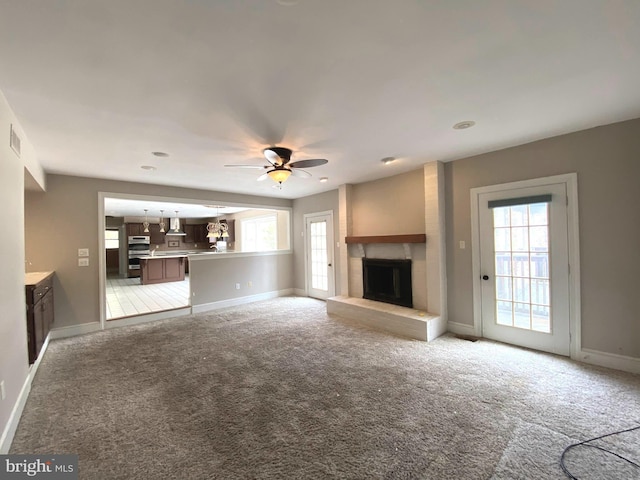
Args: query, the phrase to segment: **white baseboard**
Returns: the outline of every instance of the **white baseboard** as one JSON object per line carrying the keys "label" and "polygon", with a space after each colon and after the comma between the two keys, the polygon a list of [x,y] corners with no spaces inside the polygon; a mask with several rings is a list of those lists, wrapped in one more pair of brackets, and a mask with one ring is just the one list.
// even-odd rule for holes
{"label": "white baseboard", "polygon": [[293,294],[296,296],[307,297],[308,295],[306,291],[307,290],[295,288],[293,290]]}
{"label": "white baseboard", "polygon": [[282,290],[262,293],[248,296],[240,297],[214,302],[192,306],[193,313],[201,313],[214,310],[246,304],[258,301],[266,300],[284,296],[292,295],[294,292],[294,288]]}
{"label": "white baseboard", "polygon": [[31,385],[39,366],[46,351],[50,340],[52,337],[51,332],[47,335],[37,359],[29,368],[28,374],[24,382],[18,397],[11,412],[9,419],[0,439],[0,454],[7,454],[11,446],[13,439],[18,427],[20,419],[27,401],[31,389]]}
{"label": "white baseboard", "polygon": [[96,322],[55,328],[50,331],[49,336],[52,339],[57,339],[64,338],[86,334],[95,332],[101,330],[100,323]]}
{"label": "white baseboard", "polygon": [[473,336],[477,336],[475,329],[473,325],[464,324],[456,322],[449,321],[447,324],[447,331],[456,334]]}
{"label": "white baseboard", "polygon": [[163,311],[113,320],[105,322],[105,329],[109,329],[127,326],[142,324],[160,320],[179,317],[189,315],[193,312],[191,307],[185,307],[176,309]]}
{"label": "white baseboard", "polygon": [[640,374],[640,358],[620,355],[582,348],[575,360],[591,364],[638,374]]}

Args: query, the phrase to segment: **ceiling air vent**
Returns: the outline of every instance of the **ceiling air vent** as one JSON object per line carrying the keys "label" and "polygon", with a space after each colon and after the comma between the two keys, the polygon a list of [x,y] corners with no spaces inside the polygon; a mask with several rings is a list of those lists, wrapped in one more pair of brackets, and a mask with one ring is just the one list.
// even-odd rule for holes
{"label": "ceiling air vent", "polygon": [[21,142],[20,138],[17,134],[13,128],[13,126],[11,123],[10,130],[10,145],[11,147],[17,155],[19,157],[20,157],[21,151]]}

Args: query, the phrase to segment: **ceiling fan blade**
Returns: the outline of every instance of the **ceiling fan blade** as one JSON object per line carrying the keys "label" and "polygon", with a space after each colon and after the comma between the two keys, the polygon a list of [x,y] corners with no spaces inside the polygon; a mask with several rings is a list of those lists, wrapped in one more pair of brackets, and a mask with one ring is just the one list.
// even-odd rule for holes
{"label": "ceiling fan blade", "polygon": [[227,164],[223,166],[226,167],[240,168],[259,169],[263,169],[270,168],[270,166],[262,165],[258,165],[238,164]]}
{"label": "ceiling fan blade", "polygon": [[264,151],[264,155],[267,160],[270,163],[274,166],[278,166],[282,165],[282,161],[283,161],[277,153],[271,149],[265,149]]}
{"label": "ceiling fan blade", "polygon": [[328,160],[324,159],[305,159],[307,160],[302,160],[294,162],[288,165],[289,167],[296,168],[309,168],[319,166],[328,163]]}
{"label": "ceiling fan blade", "polygon": [[264,150],[263,152],[265,156],[269,162],[276,166],[280,166],[285,165],[289,162],[292,154],[292,150],[284,147],[271,147]]}
{"label": "ceiling fan blade", "polygon": [[261,175],[257,178],[257,181],[263,181],[268,178],[268,173],[268,172]]}
{"label": "ceiling fan blade", "polygon": [[308,178],[312,176],[310,173],[304,170],[296,169],[292,169],[291,171],[291,175],[294,176],[304,178]]}

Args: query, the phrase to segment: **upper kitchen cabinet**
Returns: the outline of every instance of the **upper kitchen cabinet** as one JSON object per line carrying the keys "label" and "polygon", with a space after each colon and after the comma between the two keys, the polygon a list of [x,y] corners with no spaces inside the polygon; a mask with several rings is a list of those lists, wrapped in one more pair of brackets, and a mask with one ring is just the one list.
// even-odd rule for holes
{"label": "upper kitchen cabinet", "polygon": [[127,223],[126,225],[127,235],[130,236],[137,236],[148,235],[143,232],[144,228],[142,224],[143,223]]}
{"label": "upper kitchen cabinet", "polygon": [[165,233],[160,232],[160,224],[149,224],[150,245],[163,245],[165,242]]}
{"label": "upper kitchen cabinet", "polygon": [[207,225],[205,222],[204,224],[200,224],[194,225],[194,242],[197,243],[203,243],[203,244],[207,243]]}
{"label": "upper kitchen cabinet", "polygon": [[196,225],[190,224],[183,224],[183,230],[185,234],[185,235],[182,239],[183,243],[196,243],[195,238],[195,229]]}

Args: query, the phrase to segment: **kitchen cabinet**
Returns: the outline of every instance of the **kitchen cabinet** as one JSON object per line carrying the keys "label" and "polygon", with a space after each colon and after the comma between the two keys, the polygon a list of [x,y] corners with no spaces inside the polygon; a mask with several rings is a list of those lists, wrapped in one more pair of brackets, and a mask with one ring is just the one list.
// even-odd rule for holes
{"label": "kitchen cabinet", "polygon": [[185,243],[195,243],[195,225],[191,224],[184,224],[183,226],[183,230],[185,234],[186,235],[182,237],[182,242]]}
{"label": "kitchen cabinet", "polygon": [[144,228],[142,224],[143,223],[128,223],[126,224],[127,236],[136,236],[149,235],[143,232]]}
{"label": "kitchen cabinet", "polygon": [[27,325],[28,355],[30,364],[34,363],[38,356],[54,322],[53,276],[53,272],[26,273],[25,280],[26,303],[27,313]]}
{"label": "kitchen cabinet", "polygon": [[205,224],[200,224],[194,225],[195,229],[194,236],[194,242],[198,244],[203,243],[201,244],[206,244],[208,243],[207,238],[207,223],[203,223]]}
{"label": "kitchen cabinet", "polygon": [[167,257],[153,257],[141,258],[140,263],[141,285],[161,283],[176,281],[181,281],[185,279],[185,264],[187,260],[187,256]]}
{"label": "kitchen cabinet", "polygon": [[165,233],[160,232],[160,226],[157,224],[150,224],[149,228],[150,242],[151,245],[165,245]]}

